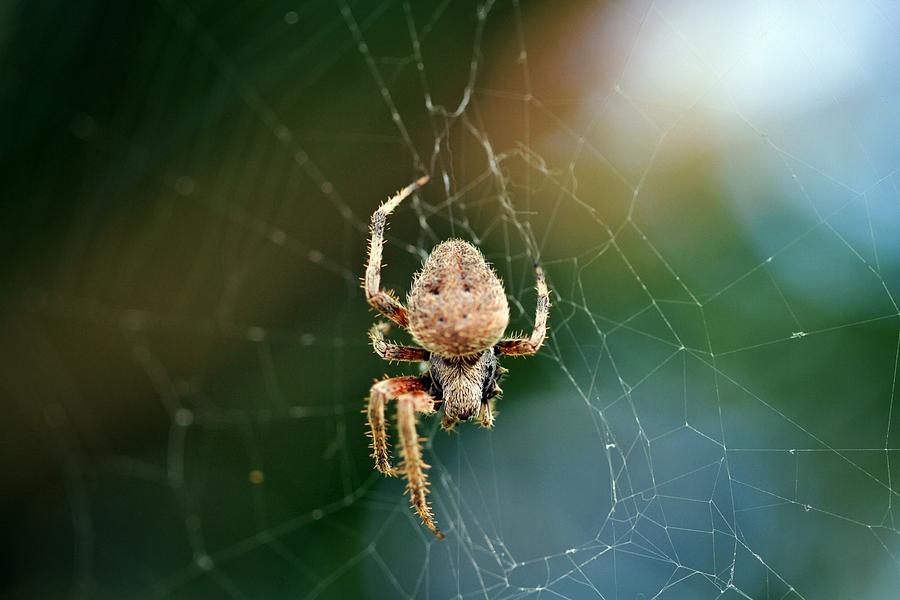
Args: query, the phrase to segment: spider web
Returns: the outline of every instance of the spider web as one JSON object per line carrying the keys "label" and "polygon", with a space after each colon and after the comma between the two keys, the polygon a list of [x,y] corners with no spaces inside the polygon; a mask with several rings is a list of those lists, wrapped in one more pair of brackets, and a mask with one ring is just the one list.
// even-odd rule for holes
{"label": "spider web", "polygon": [[[898,368],[900,361],[900,191],[898,187],[898,13],[886,3],[617,2],[608,4],[325,2],[212,3],[162,0],[144,8],[13,7],[5,53],[10,69],[10,191],[26,205],[3,210],[9,218],[3,386],[12,403],[9,514],[15,516],[9,594],[25,597],[158,598],[893,598],[900,587]],[[452,235],[478,244],[506,282],[516,329],[528,330],[534,311],[533,260],[543,262],[552,291],[551,336],[537,357],[503,362],[510,370],[494,431],[465,426],[447,436],[434,418],[422,421],[437,521],[449,540],[436,541],[411,513],[400,482],[372,472],[360,409],[373,377],[416,372],[410,365],[386,365],[374,357],[363,334],[372,321],[359,288],[369,216],[380,201],[425,171],[433,180],[392,215],[386,248],[385,285],[401,291],[434,244]]]}

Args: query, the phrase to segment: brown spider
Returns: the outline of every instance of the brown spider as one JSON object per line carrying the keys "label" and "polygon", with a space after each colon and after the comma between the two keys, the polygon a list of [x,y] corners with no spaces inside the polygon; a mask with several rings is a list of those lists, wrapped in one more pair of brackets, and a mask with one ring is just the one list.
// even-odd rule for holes
{"label": "brown spider", "polygon": [[[372,216],[370,241],[364,287],[369,304],[399,326],[406,329],[421,347],[407,347],[385,341],[384,336],[391,324],[380,322],[368,332],[375,352],[387,361],[427,362],[423,375],[388,378],[377,382],[371,387],[367,411],[375,469],[388,476],[404,475],[412,506],[429,529],[440,539],[445,538],[434,523],[432,509],[427,499],[429,484],[417,429],[417,412],[432,414],[443,403],[442,429],[451,430],[458,421],[475,418],[482,427],[492,428],[495,398],[502,392],[497,383],[506,370],[498,365],[497,355],[525,356],[535,354],[545,340],[549,306],[549,294],[541,267],[535,262],[537,301],[534,329],[529,338],[502,339],[509,320],[507,298],[500,280],[477,248],[464,240],[452,239],[437,244],[414,277],[404,308],[393,292],[379,289],[386,218],[403,200],[428,181],[429,176],[423,176],[381,205]],[[390,463],[385,418],[385,403],[392,398],[397,400],[397,426],[402,463],[397,470]]]}

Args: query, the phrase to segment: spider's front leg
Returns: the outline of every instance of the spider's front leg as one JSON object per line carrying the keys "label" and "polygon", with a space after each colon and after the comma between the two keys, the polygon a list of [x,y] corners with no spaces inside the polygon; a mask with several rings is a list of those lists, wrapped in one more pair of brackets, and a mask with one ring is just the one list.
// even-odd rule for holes
{"label": "spider's front leg", "polygon": [[385,418],[385,406],[388,400],[401,397],[405,394],[425,389],[417,377],[408,376],[386,379],[375,383],[371,388],[366,411],[368,419],[369,430],[368,435],[372,440],[370,447],[373,451],[371,455],[375,462],[375,469],[388,476],[396,476],[397,474],[390,461]]}
{"label": "spider's front leg", "polygon": [[426,526],[440,539],[444,539],[444,535],[438,530],[434,522],[432,509],[427,499],[429,484],[426,471],[429,467],[422,458],[422,450],[416,427],[416,413],[432,414],[435,410],[434,401],[418,377],[406,376],[382,380],[372,386],[367,410],[375,468],[384,474],[394,476],[398,472],[390,465],[385,419],[384,415],[386,402],[395,397],[397,404],[397,424],[402,462],[399,469],[407,481],[406,490],[410,497],[411,504]]}

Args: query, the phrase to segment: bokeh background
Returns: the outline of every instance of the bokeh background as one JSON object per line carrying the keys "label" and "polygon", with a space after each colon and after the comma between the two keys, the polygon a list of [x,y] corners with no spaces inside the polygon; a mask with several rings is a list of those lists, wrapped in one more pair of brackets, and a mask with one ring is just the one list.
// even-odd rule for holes
{"label": "bokeh background", "polygon": [[[692,1],[540,2],[256,1],[62,2],[5,2],[0,9],[0,150],[2,154],[2,340],[4,569],[0,589],[9,598],[319,598],[888,599],[900,595],[900,188],[900,11],[892,2],[736,2]],[[433,181],[393,215],[386,250],[385,284],[405,293],[411,275],[436,242],[452,235],[478,243],[506,283],[516,329],[527,330],[534,310],[532,260],[543,261],[553,292],[550,341],[536,358],[511,360],[495,431],[468,426],[446,435],[434,419],[423,421],[437,520],[449,539],[439,543],[413,518],[398,482],[372,472],[360,409],[373,378],[416,371],[377,360],[363,335],[373,319],[359,288],[369,214],[389,194],[427,171]]]}

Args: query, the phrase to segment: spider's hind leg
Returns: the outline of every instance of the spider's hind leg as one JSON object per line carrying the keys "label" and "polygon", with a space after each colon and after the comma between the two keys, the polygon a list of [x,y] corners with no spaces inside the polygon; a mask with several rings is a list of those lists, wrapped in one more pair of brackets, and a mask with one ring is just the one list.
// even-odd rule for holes
{"label": "spider's hind leg", "polygon": [[404,199],[428,182],[428,175],[421,177],[413,183],[407,186],[381,205],[372,215],[370,230],[370,241],[365,275],[363,279],[363,285],[368,303],[382,314],[404,328],[408,323],[407,310],[392,292],[388,290],[382,290],[380,286],[381,281],[382,255],[384,243],[384,234],[388,216],[400,203]]}
{"label": "spider's hind leg", "polygon": [[549,292],[542,267],[537,262],[533,265],[535,269],[537,300],[533,330],[528,338],[517,338],[502,340],[495,347],[498,353],[511,356],[529,356],[535,354],[545,341],[547,330],[547,321],[550,307]]}

